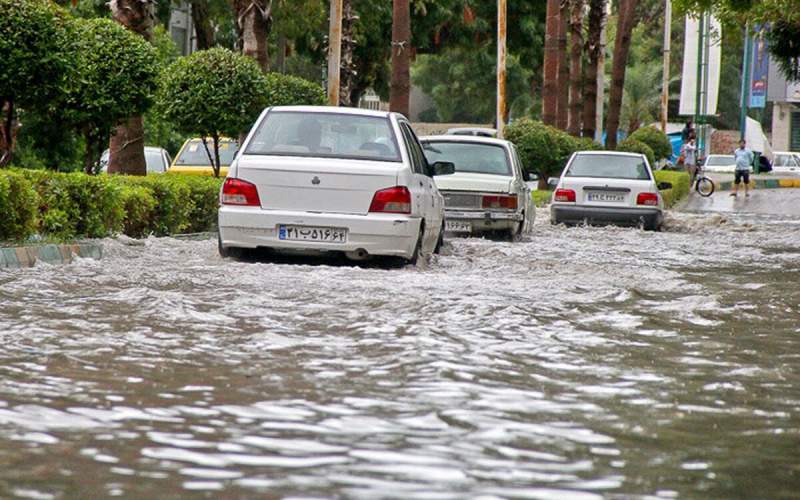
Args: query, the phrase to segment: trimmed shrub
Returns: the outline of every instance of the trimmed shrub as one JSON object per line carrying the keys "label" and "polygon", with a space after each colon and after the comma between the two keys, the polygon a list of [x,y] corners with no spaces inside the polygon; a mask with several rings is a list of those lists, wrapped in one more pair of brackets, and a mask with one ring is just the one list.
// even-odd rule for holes
{"label": "trimmed shrub", "polygon": [[143,237],[148,235],[151,231],[151,223],[158,203],[151,190],[143,186],[131,185],[123,185],[120,191],[121,200],[125,214],[123,224],[123,233],[132,237]]}
{"label": "trimmed shrub", "polygon": [[668,136],[653,126],[646,126],[638,129],[632,134],[628,138],[639,141],[649,146],[653,151],[655,159],[659,160],[672,157],[673,151],[672,146]]}
{"label": "trimmed shrub", "polygon": [[219,203],[219,196],[222,183],[222,179],[217,179],[209,177],[198,177],[186,180],[186,184],[190,191],[190,196],[192,208],[188,218],[189,224],[185,231],[191,233],[204,232],[213,230],[217,228],[218,221],[217,215]]}
{"label": "trimmed shrub", "polygon": [[557,175],[564,166],[569,157],[578,147],[577,141],[565,132],[537,121],[526,118],[522,118],[513,122],[504,129],[504,137],[516,145],[524,168],[530,172],[537,173],[545,184],[547,177]]}
{"label": "trimmed shrub", "polygon": [[689,195],[690,187],[690,179],[688,174],[684,172],[667,171],[661,170],[654,172],[655,178],[657,182],[667,182],[672,184],[672,188],[667,190],[662,190],[661,193],[664,200],[665,207],[669,208],[682,199]]}
{"label": "trimmed shrub", "polygon": [[303,105],[323,105],[326,101],[326,96],[325,91],[321,85],[298,77],[279,73],[270,73],[266,75],[266,106]]}
{"label": "trimmed shrub", "polygon": [[0,215],[0,240],[11,240],[16,241],[25,240],[36,232],[37,216],[37,208],[39,203],[38,196],[31,183],[19,173],[8,171],[0,172]]}
{"label": "trimmed shrub", "polygon": [[618,144],[617,151],[618,151],[644,154],[652,168],[655,164],[655,156],[653,150],[646,144],[635,139],[627,138]]}

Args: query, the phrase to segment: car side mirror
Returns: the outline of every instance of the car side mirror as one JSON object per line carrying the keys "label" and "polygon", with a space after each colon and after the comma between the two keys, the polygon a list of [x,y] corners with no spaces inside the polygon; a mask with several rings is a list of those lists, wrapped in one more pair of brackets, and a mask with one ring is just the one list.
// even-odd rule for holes
{"label": "car side mirror", "polygon": [[455,173],[455,167],[454,163],[450,162],[440,161],[436,161],[431,167],[432,176],[438,176],[451,175]]}
{"label": "car side mirror", "polygon": [[548,188],[549,186],[552,190],[553,189],[558,185],[560,179],[557,177],[549,177],[547,182]]}
{"label": "car side mirror", "polygon": [[527,170],[523,170],[522,173],[522,177],[523,181],[528,182],[531,180],[531,176],[529,172]]}
{"label": "car side mirror", "polygon": [[668,182],[658,182],[656,187],[660,190],[668,190],[673,188],[672,184]]}

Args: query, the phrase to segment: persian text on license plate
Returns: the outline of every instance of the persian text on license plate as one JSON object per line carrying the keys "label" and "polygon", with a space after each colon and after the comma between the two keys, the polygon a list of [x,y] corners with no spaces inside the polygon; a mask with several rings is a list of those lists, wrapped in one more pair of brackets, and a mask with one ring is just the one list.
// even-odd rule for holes
{"label": "persian text on license plate", "polygon": [[278,235],[280,240],[295,241],[313,241],[339,243],[345,243],[347,239],[347,230],[343,228],[317,227],[308,226],[278,225]]}
{"label": "persian text on license plate", "polygon": [[588,201],[599,202],[616,202],[620,203],[625,201],[625,195],[617,193],[591,192],[587,194]]}
{"label": "persian text on license plate", "polygon": [[466,222],[456,221],[445,221],[445,230],[449,232],[471,232],[471,227],[470,223]]}

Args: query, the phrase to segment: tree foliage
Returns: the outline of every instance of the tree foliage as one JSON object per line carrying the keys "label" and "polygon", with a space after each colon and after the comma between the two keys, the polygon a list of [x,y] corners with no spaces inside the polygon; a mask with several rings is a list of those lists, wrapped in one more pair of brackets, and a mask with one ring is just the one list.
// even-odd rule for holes
{"label": "tree foliage", "polygon": [[650,165],[654,165],[656,159],[654,151],[650,146],[643,142],[630,137],[622,141],[618,144],[616,150],[625,152],[638,153],[645,155]]}
{"label": "tree foliage", "polygon": [[658,160],[671,157],[673,153],[672,145],[667,135],[660,130],[652,126],[649,126],[640,128],[630,135],[629,138],[643,143],[649,146],[653,152],[655,160]]}
{"label": "tree foliage", "polygon": [[264,106],[308,105],[323,105],[326,101],[326,94],[324,89],[318,84],[298,77],[276,73],[268,73],[266,77],[264,92],[265,99]]}
{"label": "tree foliage", "polygon": [[76,19],[72,24],[73,37],[71,47],[72,69],[73,73],[66,85],[63,106],[66,121],[82,132],[86,139],[86,155],[85,168],[89,170],[100,156],[99,144],[105,143],[113,128],[128,117],[141,114],[150,107],[157,85],[158,68],[156,51],[146,40],[108,19]]}

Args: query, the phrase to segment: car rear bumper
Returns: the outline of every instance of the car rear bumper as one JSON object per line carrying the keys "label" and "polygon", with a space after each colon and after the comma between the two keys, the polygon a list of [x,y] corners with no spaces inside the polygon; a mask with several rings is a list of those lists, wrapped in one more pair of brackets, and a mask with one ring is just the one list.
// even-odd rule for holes
{"label": "car rear bumper", "polygon": [[659,227],[663,221],[663,211],[659,208],[624,208],[602,207],[592,207],[552,204],[551,209],[551,222],[555,224],[579,224],[585,222],[591,224],[611,224],[627,226]]}
{"label": "car rear bumper", "polygon": [[[421,218],[394,214],[371,214],[367,215],[327,214],[293,211],[263,210],[259,208],[223,206],[219,211],[219,231],[222,246],[226,248],[264,248],[328,252],[354,252],[363,250],[371,255],[409,257],[413,255],[420,229]],[[280,240],[278,227],[281,225],[288,225],[347,229],[347,242],[294,241]]]}
{"label": "car rear bumper", "polygon": [[445,220],[448,221],[469,223],[472,232],[491,231],[497,230],[512,229],[524,218],[523,214],[518,212],[480,211],[445,210]]}

